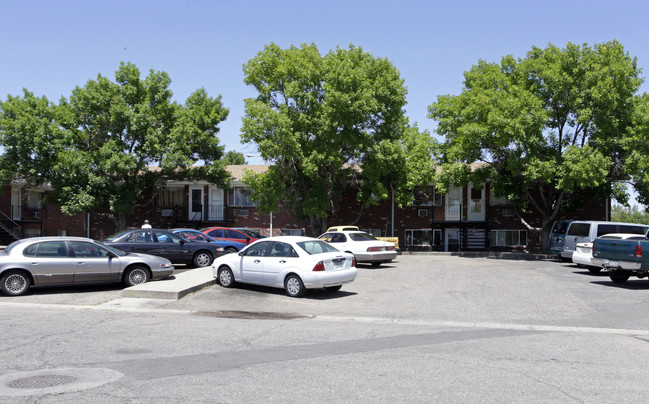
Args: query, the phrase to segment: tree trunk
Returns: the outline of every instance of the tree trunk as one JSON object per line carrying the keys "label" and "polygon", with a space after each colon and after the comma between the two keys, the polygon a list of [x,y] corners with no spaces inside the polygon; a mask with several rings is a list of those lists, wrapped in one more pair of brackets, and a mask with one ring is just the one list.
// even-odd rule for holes
{"label": "tree trunk", "polygon": [[317,237],[325,232],[327,228],[327,217],[317,217],[311,214],[309,217],[312,233],[313,234],[306,234],[306,236]]}

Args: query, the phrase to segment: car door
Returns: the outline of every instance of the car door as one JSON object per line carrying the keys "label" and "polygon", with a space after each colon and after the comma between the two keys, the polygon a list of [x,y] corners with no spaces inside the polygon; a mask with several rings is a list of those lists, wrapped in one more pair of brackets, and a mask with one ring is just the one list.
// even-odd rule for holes
{"label": "car door", "polygon": [[263,266],[263,275],[264,283],[268,285],[278,285],[283,283],[282,275],[288,267],[296,267],[296,261],[300,257],[290,244],[276,241],[271,245],[266,257],[264,257]]}
{"label": "car door", "polygon": [[247,283],[263,284],[263,267],[268,249],[272,242],[268,241],[260,242],[253,245],[244,250],[240,259],[240,277],[242,282]]}
{"label": "car door", "polygon": [[168,259],[174,263],[185,263],[191,259],[191,252],[188,250],[189,246],[184,243],[180,237],[170,232],[154,230],[154,238],[157,243],[155,248],[151,254],[160,256]]}
{"label": "car door", "polygon": [[91,242],[79,241],[70,241],[69,244],[74,258],[74,283],[90,283],[118,281],[121,274],[121,265],[119,259],[115,255],[105,248]]}
{"label": "car door", "polygon": [[157,244],[153,238],[153,233],[151,229],[144,229],[140,230],[136,230],[127,235],[121,242],[111,243],[111,245],[126,252],[131,252],[151,254],[156,250]]}
{"label": "car door", "polygon": [[69,284],[73,283],[75,266],[73,258],[70,257],[68,250],[67,243],[62,240],[57,241],[45,241],[33,244],[25,249],[24,253],[26,265],[34,276],[35,284],[40,285]]}

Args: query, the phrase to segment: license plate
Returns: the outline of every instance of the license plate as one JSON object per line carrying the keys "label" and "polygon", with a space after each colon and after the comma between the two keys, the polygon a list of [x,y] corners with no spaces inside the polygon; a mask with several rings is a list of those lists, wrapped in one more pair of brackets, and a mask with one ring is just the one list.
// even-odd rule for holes
{"label": "license plate", "polygon": [[338,269],[343,268],[346,260],[344,259],[335,259],[334,261],[333,259],[334,269]]}
{"label": "license plate", "polygon": [[619,266],[619,262],[618,261],[610,260],[605,260],[605,263],[607,267],[617,267]]}

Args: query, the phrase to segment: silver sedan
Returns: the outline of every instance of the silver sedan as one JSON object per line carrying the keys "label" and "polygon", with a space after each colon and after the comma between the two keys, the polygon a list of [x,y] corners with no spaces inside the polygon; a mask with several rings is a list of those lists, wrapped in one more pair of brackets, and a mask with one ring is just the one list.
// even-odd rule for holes
{"label": "silver sedan", "polygon": [[37,237],[19,240],[9,245],[4,252],[0,252],[0,289],[4,294],[14,296],[21,295],[27,292],[31,286],[41,286],[121,282],[126,286],[132,286],[146,282],[152,279],[160,279],[173,275],[174,268],[168,259],[146,254],[127,253],[111,247],[99,244],[89,238],[73,237]]}

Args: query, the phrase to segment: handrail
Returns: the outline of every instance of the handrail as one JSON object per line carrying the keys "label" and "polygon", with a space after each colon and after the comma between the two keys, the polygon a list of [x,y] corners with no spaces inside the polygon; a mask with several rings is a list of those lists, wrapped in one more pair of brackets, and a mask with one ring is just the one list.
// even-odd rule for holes
{"label": "handrail", "polygon": [[4,222],[9,222],[13,224],[16,228],[20,229],[20,233],[22,233],[22,227],[12,219],[4,213],[5,212],[0,211],[0,227],[2,228],[17,240],[21,238],[21,235],[15,232],[3,223]]}

